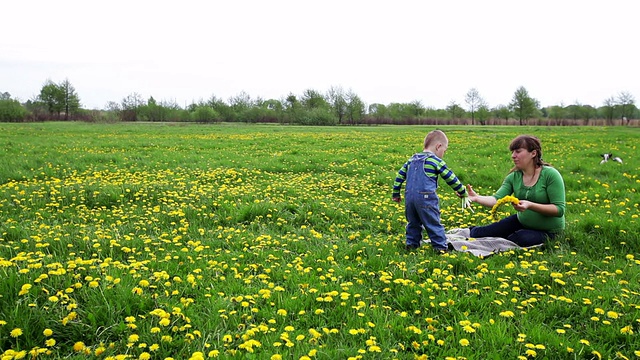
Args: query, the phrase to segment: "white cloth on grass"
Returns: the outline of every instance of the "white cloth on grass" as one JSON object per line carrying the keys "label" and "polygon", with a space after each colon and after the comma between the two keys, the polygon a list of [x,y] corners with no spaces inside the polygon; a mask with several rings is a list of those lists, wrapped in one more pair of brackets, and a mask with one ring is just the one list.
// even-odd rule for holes
{"label": "white cloth on grass", "polygon": [[522,247],[509,240],[498,237],[487,237],[470,239],[470,230],[467,228],[449,230],[446,235],[448,244],[456,251],[467,252],[479,257],[487,257],[491,255],[506,251],[520,249],[528,249],[538,247],[543,245],[538,245],[530,247]]}

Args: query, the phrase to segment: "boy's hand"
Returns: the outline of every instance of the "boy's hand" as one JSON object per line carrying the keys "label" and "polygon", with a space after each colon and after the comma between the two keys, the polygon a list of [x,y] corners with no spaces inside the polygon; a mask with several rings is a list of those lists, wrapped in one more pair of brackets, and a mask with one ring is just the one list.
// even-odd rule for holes
{"label": "boy's hand", "polygon": [[462,209],[464,210],[468,208],[469,209],[473,212],[475,212],[471,206],[472,201],[470,199],[468,196],[463,196],[462,199],[461,203],[462,205]]}
{"label": "boy's hand", "polygon": [[392,201],[399,203],[401,202],[401,197],[394,197],[393,196]]}

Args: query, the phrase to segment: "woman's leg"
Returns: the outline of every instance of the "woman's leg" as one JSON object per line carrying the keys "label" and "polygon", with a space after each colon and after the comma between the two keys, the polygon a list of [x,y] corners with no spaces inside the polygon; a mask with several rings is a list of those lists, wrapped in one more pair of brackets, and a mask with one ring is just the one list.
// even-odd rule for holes
{"label": "woman's leg", "polygon": [[516,213],[495,223],[488,225],[484,226],[472,227],[470,229],[470,238],[493,237],[508,238],[512,234],[519,230],[523,229],[523,227],[518,220]]}
{"label": "woman's leg", "polygon": [[544,231],[526,229],[522,229],[515,232],[507,237],[507,239],[513,242],[522,247],[527,247],[539,245],[544,244],[546,240],[555,236],[555,234],[551,234]]}

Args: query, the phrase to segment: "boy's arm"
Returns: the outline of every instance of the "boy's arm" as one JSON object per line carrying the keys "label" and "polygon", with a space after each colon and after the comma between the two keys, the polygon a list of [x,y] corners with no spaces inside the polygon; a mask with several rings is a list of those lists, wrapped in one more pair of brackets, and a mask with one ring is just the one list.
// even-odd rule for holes
{"label": "boy's arm", "polygon": [[397,173],[393,186],[392,197],[393,200],[399,202],[401,198],[400,191],[401,193],[401,187],[403,183],[406,179],[406,175],[408,170],[409,162],[406,162]]}
{"label": "boy's arm", "polygon": [[452,170],[449,169],[444,161],[441,161],[439,168],[440,177],[461,197],[468,196],[465,187]]}

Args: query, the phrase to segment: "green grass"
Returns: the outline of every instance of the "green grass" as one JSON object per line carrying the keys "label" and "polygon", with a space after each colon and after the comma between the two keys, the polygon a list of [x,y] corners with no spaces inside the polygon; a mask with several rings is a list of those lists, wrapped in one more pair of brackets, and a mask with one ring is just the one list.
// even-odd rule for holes
{"label": "green grass", "polygon": [[[510,140],[521,132],[540,136],[545,158],[562,172],[567,188],[567,229],[564,236],[537,250],[507,252],[483,259],[459,252],[439,257],[426,248],[406,253],[403,248],[405,223],[402,205],[391,201],[391,184],[400,165],[417,150],[430,127],[296,127],[284,126],[47,123],[41,124],[0,124],[0,146],[5,152],[0,167],[0,354],[9,358],[29,357],[82,359],[87,358],[197,359],[201,356],[244,359],[350,359],[479,358],[611,359],[640,357],[640,274],[638,129],[617,127],[443,127],[451,141],[445,160],[458,176],[481,194],[492,194],[512,166],[507,148]],[[488,209],[462,213],[458,198],[446,187],[440,187],[442,218],[447,228],[490,223]],[[601,153],[611,151],[626,161],[599,165]]]}

